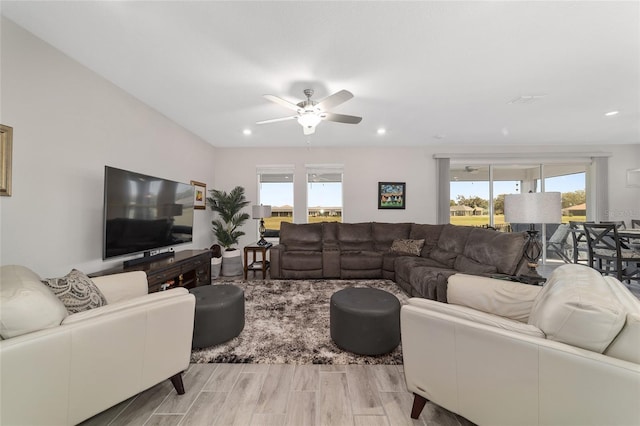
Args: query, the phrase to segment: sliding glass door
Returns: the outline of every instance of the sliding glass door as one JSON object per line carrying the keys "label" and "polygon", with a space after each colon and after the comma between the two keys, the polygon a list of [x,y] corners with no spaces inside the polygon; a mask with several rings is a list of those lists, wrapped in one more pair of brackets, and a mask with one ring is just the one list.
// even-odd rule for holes
{"label": "sliding glass door", "polygon": [[[562,200],[562,220],[564,224],[570,221],[585,221],[587,213],[586,178],[587,164],[503,164],[477,165],[469,163],[466,164],[451,164],[450,169],[450,223],[458,225],[480,226],[491,227],[504,232],[526,230],[530,224],[507,224],[504,219],[504,199],[506,194],[516,194],[530,192],[560,192]],[[545,242],[553,235],[559,224],[547,224],[544,229],[537,225]]]}

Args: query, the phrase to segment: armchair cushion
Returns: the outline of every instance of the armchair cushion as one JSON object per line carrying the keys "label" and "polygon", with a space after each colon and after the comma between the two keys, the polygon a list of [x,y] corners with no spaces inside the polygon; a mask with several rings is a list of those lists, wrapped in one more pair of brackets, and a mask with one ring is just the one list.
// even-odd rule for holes
{"label": "armchair cushion", "polygon": [[65,276],[60,278],[49,278],[42,281],[45,285],[47,285],[62,302],[70,314],[76,313],[106,305],[107,302],[103,294],[87,275],[80,271],[74,269]]}
{"label": "armchair cushion", "polygon": [[596,352],[602,353],[618,334],[625,324],[627,312],[599,272],[583,265],[567,264],[555,270],[551,277],[546,283],[533,304],[528,323],[538,327],[546,334],[547,338]]}
{"label": "armchair cushion", "polygon": [[58,326],[68,313],[66,308],[50,289],[41,282],[41,278],[34,272],[25,267],[16,265],[0,267],[0,336],[5,339],[47,328]]}

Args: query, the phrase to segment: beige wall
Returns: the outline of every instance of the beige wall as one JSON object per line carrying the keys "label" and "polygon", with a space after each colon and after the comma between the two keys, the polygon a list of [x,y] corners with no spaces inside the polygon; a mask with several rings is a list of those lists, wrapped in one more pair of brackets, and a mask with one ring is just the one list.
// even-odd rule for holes
{"label": "beige wall", "polygon": [[[609,216],[611,220],[625,220],[629,222],[631,218],[640,218],[640,188],[626,188],[626,169],[640,167],[640,144],[630,145],[603,144],[596,146],[530,146],[526,147],[492,146],[453,146],[446,145],[421,148],[311,148],[217,149],[214,163],[216,188],[230,191],[236,184],[245,187],[248,200],[255,202],[258,198],[256,167],[267,165],[291,165],[295,166],[294,183],[294,203],[298,206],[306,206],[305,164],[344,164],[343,193],[344,204],[343,217],[344,222],[372,221],[436,223],[436,201],[437,187],[435,154],[446,153],[490,155],[503,156],[510,153],[518,157],[526,158],[548,152],[550,159],[557,159],[560,153],[579,156],[586,152],[598,152],[609,154]],[[406,210],[377,210],[377,185],[378,181],[398,181],[407,183]],[[241,241],[241,246],[257,239],[257,224],[253,220],[244,228],[247,235]],[[306,217],[295,217],[294,222],[305,223]]]}
{"label": "beige wall", "polygon": [[[2,17],[1,34],[1,98],[0,123],[14,127],[13,148],[13,196],[0,198],[0,264],[24,264],[45,277],[64,275],[72,268],[93,272],[123,261],[102,262],[103,167],[107,165],[188,183],[191,179],[213,185],[213,170],[214,148],[207,143],[6,19]],[[179,248],[205,248],[211,245],[213,238],[210,228],[211,211],[195,211],[194,243]]]}

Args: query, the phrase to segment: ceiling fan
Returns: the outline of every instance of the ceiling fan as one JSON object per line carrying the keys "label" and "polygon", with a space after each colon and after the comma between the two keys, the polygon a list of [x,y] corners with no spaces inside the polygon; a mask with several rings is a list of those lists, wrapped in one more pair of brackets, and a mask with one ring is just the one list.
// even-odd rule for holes
{"label": "ceiling fan", "polygon": [[313,89],[305,89],[304,93],[307,99],[296,104],[292,103],[274,95],[264,95],[265,98],[273,102],[290,109],[296,111],[296,115],[292,116],[261,121],[255,124],[264,124],[276,122],[296,119],[303,128],[304,135],[309,135],[314,133],[316,127],[321,121],[325,120],[349,124],[358,124],[362,119],[362,117],[333,113],[328,110],[353,98],[353,94],[346,90],[342,90],[333,94],[319,102],[317,102],[311,99],[314,93]]}

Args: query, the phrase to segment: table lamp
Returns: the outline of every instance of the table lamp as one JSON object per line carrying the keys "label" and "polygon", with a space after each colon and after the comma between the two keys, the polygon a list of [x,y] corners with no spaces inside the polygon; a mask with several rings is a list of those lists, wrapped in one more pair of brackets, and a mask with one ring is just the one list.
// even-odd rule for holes
{"label": "table lamp", "polygon": [[258,246],[265,246],[269,244],[264,238],[265,229],[264,222],[264,217],[271,217],[271,205],[253,205],[252,208],[252,219],[260,219],[259,231],[260,235],[260,239],[257,243]]}
{"label": "table lamp", "polygon": [[561,223],[562,216],[561,211],[561,192],[544,192],[539,193],[509,194],[505,195],[504,206],[505,221],[511,223],[529,223],[531,227],[527,231],[528,237],[524,249],[524,256],[527,261],[528,270],[527,274],[519,277],[522,281],[532,284],[538,284],[544,282],[544,278],[540,276],[536,270],[542,249],[538,236],[539,231],[535,229],[534,224]]}

